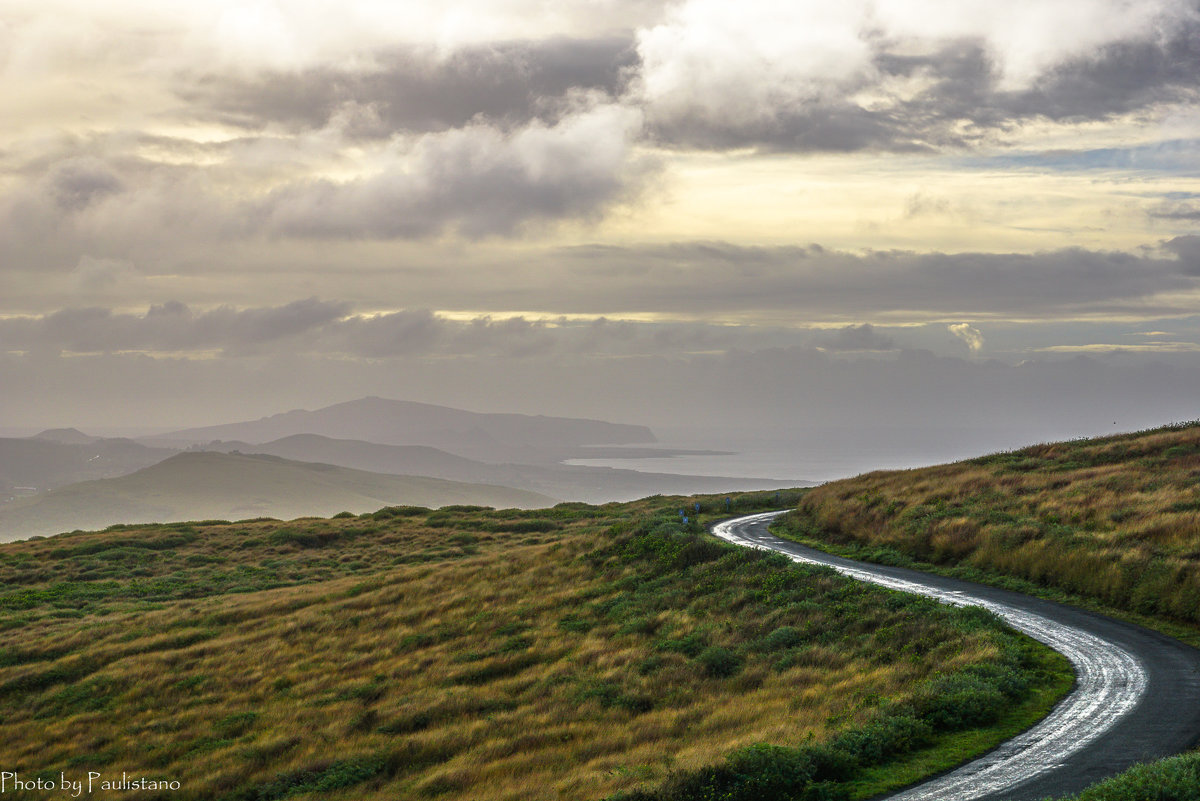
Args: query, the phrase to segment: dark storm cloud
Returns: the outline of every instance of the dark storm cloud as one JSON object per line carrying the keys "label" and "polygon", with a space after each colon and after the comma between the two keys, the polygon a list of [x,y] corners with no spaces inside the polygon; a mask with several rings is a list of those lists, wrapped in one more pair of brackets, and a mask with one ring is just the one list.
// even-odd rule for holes
{"label": "dark storm cloud", "polygon": [[388,137],[397,131],[426,132],[462,127],[480,119],[511,126],[537,119],[553,123],[570,106],[573,93],[586,92],[616,97],[623,93],[631,69],[638,63],[632,38],[569,39],[555,38],[537,41],[505,42],[465,48],[443,56],[426,49],[397,49],[378,54],[369,69],[318,67],[292,72],[275,72],[247,78],[212,74],[190,79],[175,91],[203,116],[210,115],[221,122],[255,130],[274,124],[293,129],[323,128],[349,109],[356,110],[347,123],[347,134],[360,137]]}

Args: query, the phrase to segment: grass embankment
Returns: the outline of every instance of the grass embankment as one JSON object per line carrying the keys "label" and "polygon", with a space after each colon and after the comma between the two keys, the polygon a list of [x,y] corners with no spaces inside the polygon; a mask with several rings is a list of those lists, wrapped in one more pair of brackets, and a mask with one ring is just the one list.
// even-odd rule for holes
{"label": "grass embankment", "polygon": [[1070,596],[1133,616],[1196,645],[1200,620],[1200,424],[1193,423],[1119,436],[1042,445],[931,468],[871,473],[817,487],[803,497],[796,511],[776,525],[781,534],[846,548],[857,557],[896,564],[915,562],[941,569],[954,568],[957,575],[1048,595]]}
{"label": "grass embankment", "polygon": [[[292,798],[587,799],[628,791],[635,798],[770,798],[770,792],[837,798],[902,771],[1010,724],[1006,709],[1034,715],[1061,686],[1062,664],[979,610],[961,610],[851,582],[823,569],[796,566],[781,557],[717,543],[680,519],[678,498],[597,507],[569,503],[542,511],[398,508],[332,519],[128,527],[0,546],[0,766],[24,780],[122,776],[179,781],[180,790],[109,792],[104,797],[265,799]],[[734,496],[733,511],[748,511],[773,499],[767,495]],[[723,499],[702,499],[707,511],[725,510]],[[46,799],[44,791],[11,796]]]}
{"label": "grass embankment", "polygon": [[[796,509],[775,524],[776,533],[858,559],[935,571],[1086,606],[1154,628],[1198,647],[1200,640],[1200,422],[1117,436],[1040,445],[947,465],[903,471],[881,471],[823,485],[806,493]],[[1081,801],[1200,801],[1200,753],[1138,767],[1077,797]]]}
{"label": "grass embankment", "polygon": [[1116,777],[1094,785],[1068,801],[1195,801],[1200,798],[1200,753],[1193,753],[1138,766]]}

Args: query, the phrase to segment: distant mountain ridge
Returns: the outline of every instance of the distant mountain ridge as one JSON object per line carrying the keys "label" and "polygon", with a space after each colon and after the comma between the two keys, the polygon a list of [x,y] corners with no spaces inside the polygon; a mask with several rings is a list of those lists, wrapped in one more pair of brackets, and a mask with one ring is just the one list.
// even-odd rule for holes
{"label": "distant mountain ridge", "polygon": [[262,453],[305,462],[321,462],[349,468],[389,474],[420,475],[473,483],[493,484],[528,490],[563,499],[596,503],[631,500],[654,494],[685,494],[787,487],[810,483],[767,478],[742,478],[680,475],[598,467],[555,464],[535,465],[512,463],[490,463],[469,459],[427,446],[400,446],[331,438],[313,434],[300,434],[261,444],[242,442],[209,442],[201,448],[221,452]]}
{"label": "distant mountain ridge", "polygon": [[449,503],[513,506],[545,505],[557,499],[595,503],[630,500],[651,495],[770,489],[812,483],[785,479],[696,476],[563,464],[564,459],[605,455],[669,455],[688,452],[625,445],[656,442],[650,428],[592,420],[509,414],[485,414],[405,401],[365,398],[312,411],[296,410],[252,421],[184,430],[139,440],[95,438],[74,428],[49,429],[33,437],[0,439],[0,540],[124,522],[157,522],[195,518],[289,517],[372,510],[391,504],[439,505]]}
{"label": "distant mountain ridge", "polygon": [[313,410],[295,410],[251,421],[186,429],[141,440],[152,444],[183,443],[202,444],[217,440],[236,440],[251,443],[266,443],[301,434],[314,434],[335,439],[356,440],[385,445],[421,445],[484,461],[552,463],[574,454],[581,446],[656,442],[655,436],[647,426],[611,423],[597,420],[512,414],[486,414],[415,402],[368,397]]}
{"label": "distant mountain ridge", "polygon": [[[0,438],[0,505],[19,488],[39,492],[82,481],[122,476],[159,462],[177,452],[172,449],[148,447],[128,439],[105,439],[90,437],[72,429],[60,429],[25,438]],[[73,432],[79,436],[60,436],[60,432]]]}
{"label": "distant mountain ridge", "polygon": [[0,541],[81,529],[100,529],[116,523],[165,522],[204,519],[241,519],[265,516],[287,519],[305,516],[330,516],[342,511],[369,512],[390,505],[415,505],[435,507],[453,504],[532,508],[554,505],[556,499],[524,490],[417,476],[386,475],[323,464],[297,462],[267,455],[226,454],[210,452],[180,453],[127,476],[77,483],[36,496],[14,500],[0,506]]}

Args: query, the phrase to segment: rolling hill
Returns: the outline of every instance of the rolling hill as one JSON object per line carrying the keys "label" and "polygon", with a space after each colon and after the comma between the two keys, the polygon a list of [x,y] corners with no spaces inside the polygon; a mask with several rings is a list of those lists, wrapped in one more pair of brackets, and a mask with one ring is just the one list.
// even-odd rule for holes
{"label": "rolling hill", "polygon": [[105,439],[89,437],[71,429],[66,431],[48,432],[29,438],[0,438],[0,508],[11,495],[51,489],[82,481],[125,475],[159,462],[176,452],[172,449],[148,447],[128,439]]}
{"label": "rolling hill", "polygon": [[[203,522],[90,532],[0,546],[0,764],[20,775],[178,780],[179,791],[116,793],[113,798],[325,801],[405,798],[474,801],[626,798],[653,801],[718,797],[735,801],[867,797],[1003,739],[1015,712],[1035,715],[1071,684],[1061,660],[988,615],[856,584],[827,570],[795,565],[778,556],[716,542],[676,513],[683,503],[725,513],[725,497],[661,498],[593,508],[575,503],[536,511],[390,508],[368,515],[327,520]],[[775,493],[732,498],[737,512],[763,509]]]}
{"label": "rolling hill", "polygon": [[391,505],[440,506],[454,504],[531,508],[552,505],[556,501],[548,496],[505,487],[462,483],[427,477],[387,475],[321,464],[288,461],[274,456],[196,452],[180,454],[126,476],[78,483],[32,497],[15,500],[0,506],[0,540],[12,540],[37,535],[49,535],[75,529],[98,529],[117,523],[160,522],[201,519],[241,519],[257,517],[295,518],[305,516],[328,516],[342,511],[365,512]]}
{"label": "rolling hill", "polygon": [[1022,591],[1050,590],[1101,603],[1116,610],[1199,624],[1200,620],[1200,423],[1189,423],[1103,438],[1050,443],[934,467],[897,471],[880,471],[822,485],[808,493],[780,529],[801,537],[853,548],[857,556],[868,559],[909,560],[970,572],[969,579],[1027,582]]}
{"label": "rolling hill", "polygon": [[594,503],[632,500],[654,494],[685,494],[782,488],[810,483],[767,478],[741,478],[679,475],[600,467],[571,466],[558,464],[534,465],[486,463],[454,455],[428,446],[406,445],[386,445],[360,441],[336,439],[312,434],[298,434],[267,443],[213,442],[202,446],[207,450],[225,452],[262,453],[299,461],[326,463],[359,470],[391,474],[428,476],[471,483],[493,484],[527,490],[566,500]]}

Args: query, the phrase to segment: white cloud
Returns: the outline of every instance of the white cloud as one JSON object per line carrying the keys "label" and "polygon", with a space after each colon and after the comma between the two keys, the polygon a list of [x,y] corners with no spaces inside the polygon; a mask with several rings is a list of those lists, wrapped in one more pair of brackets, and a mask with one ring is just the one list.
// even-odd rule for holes
{"label": "white cloud", "polygon": [[[873,124],[864,115],[904,103],[923,88],[922,69],[904,77],[886,74],[876,61],[882,53],[893,57],[932,56],[961,45],[981,48],[983,63],[975,65],[996,80],[993,89],[1003,92],[1029,90],[1056,68],[1074,59],[1096,56],[1108,44],[1138,42],[1165,43],[1171,31],[1200,18],[1193,5],[1182,0],[1009,0],[850,0],[846,2],[753,0],[685,0],[658,25],[639,31],[638,40],[643,63],[641,92],[651,123],[671,131],[677,126],[707,125],[720,130],[750,132],[776,125],[787,128],[832,127],[831,140]],[[802,124],[787,119],[814,114]],[[791,136],[813,137],[801,129]],[[824,142],[823,148],[838,149],[834,143]]]}
{"label": "white cloud", "polygon": [[1082,56],[1115,41],[1156,39],[1166,25],[1197,16],[1191,4],[1177,0],[1015,0],[999,3],[982,0],[904,0],[874,3],[869,14],[887,36],[908,37],[929,42],[941,39],[969,38],[985,41],[1001,76],[1001,87],[1008,89],[1027,88],[1040,74],[1072,57]]}
{"label": "white cloud", "polygon": [[370,62],[373,50],[399,43],[433,45],[445,52],[473,43],[621,31],[657,19],[661,5],[657,0],[595,0],[585,3],[546,3],[539,0],[457,0],[447,3],[389,2],[385,0],[248,0],[212,0],[202,3],[179,0],[108,0],[99,3],[74,0],[0,0],[0,16],[23,46],[9,53],[9,65],[36,72],[86,60],[121,61],[165,74],[180,68],[296,69],[313,64],[360,64]]}
{"label": "white cloud", "polygon": [[642,96],[655,115],[669,118],[683,114],[712,120],[734,118],[754,122],[756,118],[774,114],[780,106],[791,106],[828,94],[869,68],[870,48],[861,36],[864,19],[862,4],[814,2],[726,2],[722,0],[691,0],[674,9],[666,22],[638,33],[639,47],[643,60]]}
{"label": "white cloud", "polygon": [[632,142],[641,129],[641,114],[635,109],[608,103],[579,112],[549,126],[537,120],[512,133],[482,124],[423,136],[375,175],[342,183],[326,181],[292,183],[276,191],[263,203],[268,229],[299,236],[394,238],[428,236],[451,228],[468,237],[515,233],[528,221],[591,217],[631,193],[650,164],[631,153]]}
{"label": "white cloud", "polygon": [[947,325],[948,330],[955,336],[963,341],[974,355],[978,353],[982,350],[984,342],[982,334],[979,330],[966,323],[960,323]]}

